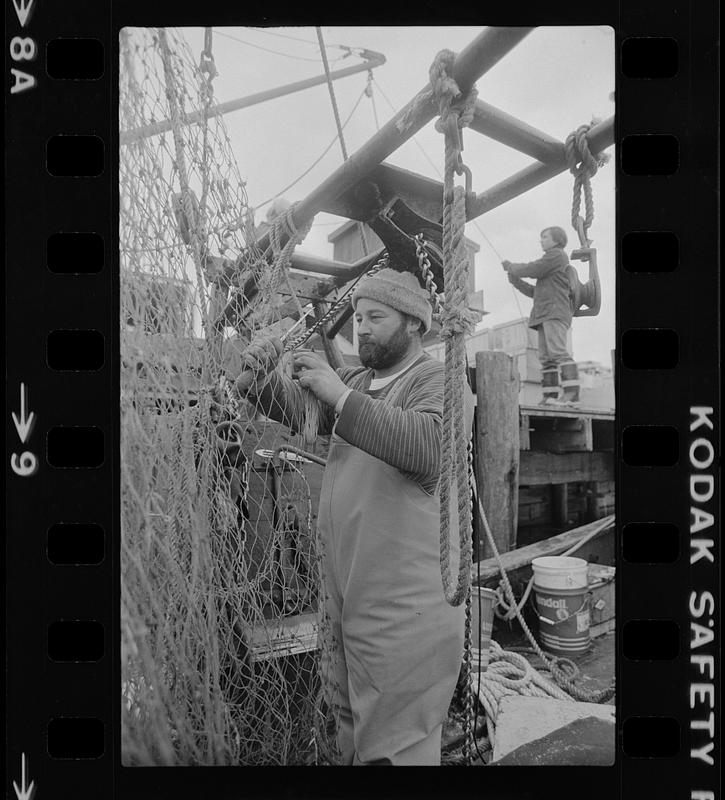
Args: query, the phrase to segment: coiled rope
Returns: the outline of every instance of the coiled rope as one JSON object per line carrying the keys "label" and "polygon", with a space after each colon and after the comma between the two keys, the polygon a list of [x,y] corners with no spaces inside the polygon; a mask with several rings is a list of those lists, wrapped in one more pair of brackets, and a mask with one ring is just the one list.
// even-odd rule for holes
{"label": "coiled rope", "polygon": [[[446,301],[440,313],[442,329],[440,334],[445,343],[444,395],[440,492],[441,521],[440,526],[440,558],[444,595],[449,605],[458,606],[464,601],[470,586],[470,571],[472,560],[472,538],[470,508],[471,497],[468,479],[467,446],[464,418],[465,366],[465,336],[473,330],[477,317],[467,309],[468,263],[464,240],[465,216],[465,189],[454,185],[454,175],[461,170],[460,128],[470,123],[477,92],[473,88],[463,96],[451,73],[456,54],[444,49],[435,58],[429,72],[433,97],[438,105],[440,116],[435,128],[445,134],[445,152],[443,212],[443,261]],[[456,481],[460,547],[457,577],[454,584],[451,567],[450,514],[451,484]]]}
{"label": "coiled rope", "polygon": [[496,722],[500,708],[501,700],[507,696],[517,695],[565,700],[573,700],[570,696],[534,668],[525,657],[515,652],[503,650],[499,644],[492,640],[489,646],[489,662],[485,671],[476,674],[474,681],[474,688],[486,715],[486,723],[489,740],[493,743],[495,735]]}

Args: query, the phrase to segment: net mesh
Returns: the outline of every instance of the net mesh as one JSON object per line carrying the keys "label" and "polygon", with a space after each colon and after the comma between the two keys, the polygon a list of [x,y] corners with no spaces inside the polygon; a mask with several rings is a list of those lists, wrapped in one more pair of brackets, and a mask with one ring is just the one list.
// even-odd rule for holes
{"label": "net mesh", "polygon": [[[237,376],[242,348],[258,333],[278,333],[298,317],[301,303],[287,281],[279,252],[261,252],[255,245],[253,220],[222,116],[206,116],[213,105],[213,63],[207,55],[197,60],[178,30],[126,28],[120,38],[120,101],[121,487],[122,754],[125,765],[336,764],[335,717],[325,700],[332,676],[321,676],[321,663],[334,665],[335,645],[320,604],[322,557],[315,534],[316,504],[323,466],[294,452],[310,445],[234,396],[226,378]],[[262,287],[256,294],[247,290],[250,284]],[[316,445],[324,456],[324,440]]]}

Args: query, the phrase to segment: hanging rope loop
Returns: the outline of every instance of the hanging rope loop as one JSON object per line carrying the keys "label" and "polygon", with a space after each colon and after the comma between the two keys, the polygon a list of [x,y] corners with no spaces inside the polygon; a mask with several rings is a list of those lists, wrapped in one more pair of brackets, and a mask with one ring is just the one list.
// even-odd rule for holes
{"label": "hanging rope loop", "polygon": [[[608,155],[601,153],[592,154],[590,150],[587,135],[591,129],[599,120],[593,119],[589,125],[582,125],[568,135],[565,141],[565,159],[570,172],[574,177],[574,182],[571,221],[572,225],[580,236],[582,246],[587,246],[586,231],[591,227],[594,217],[594,209],[591,179],[597,172],[609,159]],[[580,215],[582,192],[584,196],[585,215],[580,225]]]}
{"label": "hanging rope loop", "polygon": [[[468,438],[464,421],[464,404],[466,377],[465,335],[473,330],[477,317],[468,309],[469,261],[465,246],[466,192],[463,187],[454,185],[455,174],[463,174],[461,129],[472,121],[477,92],[474,87],[464,94],[452,76],[455,54],[449,50],[442,50],[436,56],[429,70],[432,97],[438,108],[440,117],[436,122],[436,129],[445,135],[445,159],[443,189],[443,270],[446,296],[445,303],[437,306],[440,311],[441,337],[445,343],[444,397],[441,442],[440,502],[440,557],[442,584],[446,601],[452,606],[459,606],[470,594],[470,569],[472,561],[472,528],[467,453]],[[459,548],[457,575],[454,579],[451,561],[451,544],[453,521],[457,517]],[[431,290],[432,279],[422,239],[416,242],[419,262],[427,287]],[[470,179],[467,174],[467,187],[470,191]],[[454,502],[457,513],[453,518]]]}

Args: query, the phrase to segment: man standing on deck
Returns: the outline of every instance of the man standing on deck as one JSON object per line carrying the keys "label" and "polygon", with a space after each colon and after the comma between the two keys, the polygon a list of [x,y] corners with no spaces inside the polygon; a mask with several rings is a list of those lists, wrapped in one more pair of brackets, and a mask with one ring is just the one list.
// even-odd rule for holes
{"label": "man standing on deck", "polygon": [[[325,656],[335,684],[327,694],[339,720],[338,741],[345,765],[439,765],[442,728],[458,677],[463,647],[464,607],[449,607],[442,591],[439,545],[440,506],[438,491],[445,367],[422,350],[422,337],[430,329],[432,309],[426,293],[412,274],[387,268],[362,280],[352,298],[357,323],[361,366],[334,370],[315,353],[295,354],[296,382],[274,368],[282,352],[282,343],[274,338],[253,342],[245,351],[237,388],[262,413],[301,431],[304,405],[302,386],[319,400],[319,433],[332,433],[319,504],[318,530],[323,549],[325,603],[337,649]],[[466,423],[470,434],[473,415],[473,397],[467,389]],[[457,533],[452,544],[453,558],[457,558]]]}
{"label": "man standing on deck", "polygon": [[[567,244],[567,234],[561,227],[553,226],[541,230],[540,243],[544,254],[542,258],[528,263],[513,263],[505,259],[502,263],[511,284],[526,296],[534,298],[528,326],[538,331],[539,357],[542,368],[543,403],[557,403],[561,401],[571,404],[579,403],[580,389],[578,367],[568,349],[567,336],[572,323],[575,302],[573,296],[575,272],[564,249]],[[534,286],[522,278],[536,278]]]}

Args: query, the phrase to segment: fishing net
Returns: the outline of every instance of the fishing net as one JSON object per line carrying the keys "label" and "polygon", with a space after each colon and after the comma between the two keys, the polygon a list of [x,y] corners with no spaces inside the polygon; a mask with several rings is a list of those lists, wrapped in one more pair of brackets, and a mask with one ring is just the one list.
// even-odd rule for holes
{"label": "fishing net", "polygon": [[321,553],[315,535],[316,507],[323,466],[324,440],[317,444],[317,460],[294,451],[311,447],[285,427],[258,413],[232,391],[230,382],[239,372],[241,351],[257,334],[280,333],[299,317],[301,303],[287,279],[278,248],[264,253],[256,247],[252,216],[222,116],[212,114],[214,65],[208,45],[198,60],[177,30],[126,28],[120,37],[120,217],[122,754],[125,765],[335,764],[334,723],[320,674],[321,654],[336,652],[321,605]]}

